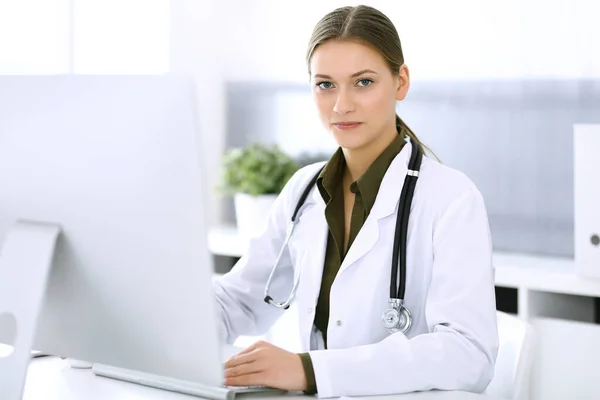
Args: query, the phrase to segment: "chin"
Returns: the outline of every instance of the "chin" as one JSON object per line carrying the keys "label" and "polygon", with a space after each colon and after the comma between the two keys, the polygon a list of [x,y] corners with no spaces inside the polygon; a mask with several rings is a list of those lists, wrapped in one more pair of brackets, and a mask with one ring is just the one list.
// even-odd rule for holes
{"label": "chin", "polygon": [[341,132],[334,129],[332,133],[334,139],[339,146],[346,149],[353,150],[361,148],[367,145],[370,141],[370,140],[357,132]]}

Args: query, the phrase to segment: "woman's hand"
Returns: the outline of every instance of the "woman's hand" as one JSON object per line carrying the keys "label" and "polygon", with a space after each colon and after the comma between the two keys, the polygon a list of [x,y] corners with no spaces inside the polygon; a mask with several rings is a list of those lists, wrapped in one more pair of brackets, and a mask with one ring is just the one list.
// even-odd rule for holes
{"label": "woman's hand", "polygon": [[263,341],[259,341],[231,358],[225,364],[225,386],[265,386],[292,391],[305,391],[307,384],[303,366],[299,355],[282,349]]}

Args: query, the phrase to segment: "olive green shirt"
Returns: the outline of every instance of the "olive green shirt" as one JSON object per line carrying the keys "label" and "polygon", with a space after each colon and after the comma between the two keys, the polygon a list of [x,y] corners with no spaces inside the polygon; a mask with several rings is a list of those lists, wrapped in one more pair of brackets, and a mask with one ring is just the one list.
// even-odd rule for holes
{"label": "olive green shirt", "polygon": [[[341,149],[337,150],[325,166],[317,180],[317,186],[326,204],[325,215],[329,229],[322,280],[315,315],[314,325],[322,333],[325,344],[327,348],[327,330],[329,317],[330,297],[330,289],[343,260],[374,205],[381,182],[390,164],[399,153],[404,145],[404,131],[384,150],[359,179],[351,184],[350,191],[356,195],[352,211],[348,244],[346,250],[344,247],[345,219],[343,176],[346,166],[345,160]],[[307,394],[315,394],[317,390],[312,362],[308,353],[302,353],[301,357],[307,381]]]}

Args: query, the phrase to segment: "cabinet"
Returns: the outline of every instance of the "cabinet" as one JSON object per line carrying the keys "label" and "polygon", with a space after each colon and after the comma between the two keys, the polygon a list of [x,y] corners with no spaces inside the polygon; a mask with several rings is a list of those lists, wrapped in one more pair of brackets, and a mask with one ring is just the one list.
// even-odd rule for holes
{"label": "cabinet", "polygon": [[[600,318],[599,312],[600,280],[579,277],[576,273],[574,260],[568,258],[550,257],[499,252],[494,252],[494,259],[498,309],[515,314],[533,325],[536,338],[536,354],[531,386],[533,400],[596,399],[600,398]],[[245,247],[234,226],[218,226],[211,230],[209,236],[209,248],[216,257],[238,258],[244,253]],[[273,328],[265,339],[292,351],[296,350],[298,341],[295,311],[292,307]],[[257,338],[241,338],[238,344],[243,345]]]}
{"label": "cabinet", "polygon": [[[599,312],[600,280],[584,278],[577,275],[574,261],[569,258],[547,257],[502,253],[496,253],[494,257],[497,290],[504,293],[498,297],[498,307],[516,305],[516,314],[521,318],[531,323],[535,331],[536,343],[536,354],[531,386],[532,390],[531,399],[537,400],[572,399],[600,399],[600,317]],[[514,301],[509,298],[512,294]]]}

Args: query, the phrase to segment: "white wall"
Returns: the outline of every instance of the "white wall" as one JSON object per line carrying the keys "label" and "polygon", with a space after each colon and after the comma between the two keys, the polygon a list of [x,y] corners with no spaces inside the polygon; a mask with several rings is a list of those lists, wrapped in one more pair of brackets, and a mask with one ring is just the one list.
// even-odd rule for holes
{"label": "white wall", "polygon": [[219,182],[221,155],[224,149],[225,137],[225,84],[223,70],[223,40],[218,37],[222,34],[221,27],[221,6],[218,1],[208,0],[203,1],[193,0],[171,0],[171,73],[192,76],[197,84],[198,106],[198,119],[200,131],[200,149],[205,178],[208,190],[206,199],[210,211],[208,215],[210,222],[214,224],[220,221],[221,213],[221,202],[214,189]]}
{"label": "white wall", "polygon": [[[225,115],[226,106],[223,88],[238,81],[271,84],[275,82],[308,84],[305,56],[306,47],[314,26],[321,17],[336,7],[363,3],[377,7],[392,19],[400,33],[406,60],[413,80],[502,78],[600,77],[600,54],[597,50],[600,36],[600,25],[594,20],[600,11],[600,2],[593,0],[489,0],[378,0],[354,1],[332,0],[283,1],[275,0],[172,0],[172,72],[192,73],[199,84],[201,126],[205,152],[204,164],[209,172],[209,184],[211,188],[218,183],[220,157],[225,145],[226,118],[235,118]],[[280,93],[272,116],[282,135],[277,138],[285,150],[292,152],[301,138],[303,144],[312,143],[324,151],[335,146],[321,128],[308,95]],[[212,222],[218,222],[221,217],[220,202],[214,193],[210,193],[210,203],[215,211]]]}
{"label": "white wall", "polygon": [[[393,20],[399,31],[413,80],[531,77],[600,77],[600,54],[597,50],[600,36],[600,26],[595,19],[600,11],[600,2],[593,0],[507,0],[503,1],[459,0],[373,0],[369,1],[309,0],[303,1],[251,0],[0,0],[0,73],[9,74],[103,73],[160,74],[168,71],[195,76],[199,89],[199,120],[202,131],[204,161],[210,189],[218,183],[220,156],[223,150],[226,124],[224,83],[238,81],[307,83],[305,51],[313,26],[326,13],[339,6],[366,3],[379,8]],[[322,142],[322,132],[308,98],[302,96],[288,97],[283,96],[274,117],[282,127],[282,137],[288,136],[287,149],[295,147],[288,120],[296,115],[307,115],[295,126],[301,131],[315,133],[302,139],[317,144]],[[219,218],[218,199],[211,193],[210,202],[215,223]],[[329,148],[334,144],[323,140],[322,148]]]}
{"label": "white wall", "polygon": [[227,34],[225,46],[229,51],[225,55],[225,72],[227,80],[276,80],[306,82],[305,50],[313,27],[321,16],[339,6],[363,3],[377,7],[392,19],[399,31],[407,64],[411,69],[413,79],[458,79],[526,77],[569,77],[600,76],[600,54],[597,50],[600,36],[600,26],[597,22],[597,16],[600,12],[600,2],[593,0],[506,0],[502,1],[460,0],[376,0],[364,1],[312,0],[295,2],[272,0],[229,0],[220,4],[224,11],[220,14],[222,32]]}

